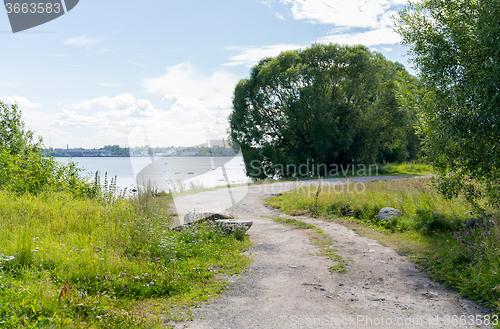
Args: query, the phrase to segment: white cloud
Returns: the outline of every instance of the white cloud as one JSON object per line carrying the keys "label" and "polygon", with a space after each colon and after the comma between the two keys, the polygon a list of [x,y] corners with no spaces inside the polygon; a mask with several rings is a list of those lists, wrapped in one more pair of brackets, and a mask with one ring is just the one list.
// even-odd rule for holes
{"label": "white cloud", "polygon": [[272,5],[272,0],[261,0],[260,2],[268,7],[271,7]]}
{"label": "white cloud", "polygon": [[275,14],[275,15],[278,19],[283,20],[284,20],[284,16],[282,14],[278,13]]}
{"label": "white cloud", "polygon": [[[180,136],[185,136],[186,143],[180,143],[186,146],[194,133],[203,132],[207,138],[219,138],[226,135],[226,131],[228,127],[227,117],[231,112],[231,101],[234,88],[240,77],[223,70],[217,71],[207,75],[201,73],[190,63],[187,62],[168,67],[165,75],[151,78],[143,79],[142,83],[148,92],[164,96],[163,101],[169,122],[179,122],[170,129]],[[201,123],[193,124],[193,118],[199,119]]]}
{"label": "white cloud", "polygon": [[101,43],[105,39],[103,38],[92,38],[86,35],[81,36],[73,38],[66,39],[63,44],[70,45],[74,45],[78,47],[88,47],[95,44]]}
{"label": "white cloud", "polygon": [[[26,126],[26,129],[34,131],[36,135],[43,136],[48,136],[48,133],[51,129],[51,125],[56,121],[56,117],[53,113],[49,113],[44,107],[44,105],[36,102],[33,102],[22,96],[15,95],[13,96],[4,96],[0,97],[0,100],[10,105],[16,103],[21,111],[22,113],[22,119]],[[48,137],[44,142],[48,145],[47,141]]]}
{"label": "white cloud", "polygon": [[[221,109],[215,100],[216,107],[198,107],[210,104],[207,100],[208,90],[200,94],[205,95],[204,99],[199,100],[189,88],[187,93],[182,93],[181,88],[175,92],[179,98],[166,98],[165,102],[161,103],[162,108],[145,99],[139,99],[130,94],[123,94],[112,98],[105,96],[75,103],[61,107],[59,113],[55,114],[52,123],[43,130],[45,136],[51,136],[53,146],[60,146],[69,143],[74,147],[94,147],[109,144],[118,144],[133,143],[129,135],[133,129],[142,131],[142,126],[147,132],[149,141],[153,146],[166,145],[196,145],[203,142],[207,139],[226,135],[227,123],[227,115],[230,108]],[[203,88],[203,82],[190,88]],[[217,79],[207,79],[212,82],[217,83]],[[64,134],[55,134],[56,131],[64,132]],[[184,102],[178,102],[183,97]],[[208,133],[210,137],[203,137]],[[203,80],[201,76],[195,76]],[[180,112],[175,110],[181,108]]]}
{"label": "white cloud", "polygon": [[233,66],[244,65],[248,67],[251,67],[257,63],[262,59],[266,57],[273,57],[279,55],[282,51],[294,50],[307,47],[309,45],[285,44],[276,44],[276,45],[257,47],[230,47],[226,48],[227,50],[238,51],[239,54],[230,57],[230,61],[222,65],[225,66]]}
{"label": "white cloud", "polygon": [[43,105],[39,103],[29,101],[27,98],[21,96],[15,95],[11,96],[4,96],[0,97],[1,101],[10,105],[15,104],[17,104],[19,108],[22,112],[29,111],[33,109],[39,108],[43,107]]}
{"label": "white cloud", "polygon": [[156,107],[148,100],[135,98],[132,94],[123,94],[115,97],[109,97],[105,96],[75,103],[68,105],[60,105],[59,113],[53,114],[53,120],[41,130],[47,143],[47,136],[51,136],[53,146],[59,147],[68,143],[75,147],[91,147],[102,146],[106,144],[125,144],[129,131],[149,119],[157,122],[162,115],[162,111]]}
{"label": "white cloud", "polygon": [[[149,100],[137,99],[132,94],[123,94],[112,98],[106,96],[90,100],[72,104],[64,113],[61,117],[62,121],[66,124],[89,125],[95,125],[97,121],[102,120],[102,124],[110,126],[114,124],[123,125],[127,118],[147,117],[153,115],[158,111]],[[79,114],[83,112],[87,114],[90,110],[92,114],[91,117]]]}
{"label": "white cloud", "polygon": [[355,44],[362,44],[368,46],[378,45],[385,44],[395,44],[401,41],[401,39],[399,35],[393,31],[391,27],[387,27],[374,30],[356,33],[350,33],[331,35],[320,38],[317,42],[324,43],[334,43],[354,45]]}
{"label": "white cloud", "polygon": [[219,72],[206,76],[197,73],[195,68],[187,64],[183,64],[168,69],[166,76],[145,80],[153,92],[161,93],[165,97],[164,101],[156,105],[149,100],[136,98],[131,94],[122,94],[115,97],[105,96],[68,104],[58,104],[51,112],[42,105],[20,96],[2,96],[0,100],[10,104],[17,102],[23,112],[23,118],[27,128],[44,137],[45,145],[55,147],[65,147],[67,143],[72,147],[98,147],[109,144],[118,144],[123,145],[130,142],[129,135],[132,130],[144,127],[153,146],[168,145],[181,145],[188,146],[200,144],[211,138],[227,137],[226,131],[228,127],[227,118],[230,112],[231,95],[237,78],[227,73]]}
{"label": "white cloud", "polygon": [[391,25],[390,14],[393,7],[406,4],[406,0],[372,0],[368,1],[364,0],[280,0],[285,4],[291,4],[291,11],[294,19],[308,21],[312,23],[329,24],[340,26],[371,28],[379,28]]}
{"label": "white cloud", "polygon": [[[334,43],[351,45],[360,44],[368,46],[395,44],[401,41],[400,36],[393,31],[391,16],[397,13],[398,6],[406,4],[406,0],[280,0],[280,2],[291,6],[291,11],[294,19],[307,21],[314,23],[334,26],[327,35],[311,41],[305,44],[278,44],[266,46],[226,47],[226,51],[237,51],[224,66],[234,66],[243,65],[251,67],[266,57],[274,57],[284,51],[309,47],[311,43]],[[277,13],[277,18],[284,19],[281,15]],[[381,48],[389,53],[390,48]],[[357,28],[357,32],[352,32],[353,28]],[[266,0],[265,5],[271,5]]]}
{"label": "white cloud", "polygon": [[208,76],[200,74],[194,66],[188,62],[185,62],[180,64],[168,67],[165,75],[157,77],[142,79],[142,83],[149,93],[163,95],[165,101],[172,102],[180,106],[184,106],[187,110],[191,109],[224,108],[229,108],[231,105],[231,97],[235,86],[239,78],[233,74],[225,71],[217,71]]}

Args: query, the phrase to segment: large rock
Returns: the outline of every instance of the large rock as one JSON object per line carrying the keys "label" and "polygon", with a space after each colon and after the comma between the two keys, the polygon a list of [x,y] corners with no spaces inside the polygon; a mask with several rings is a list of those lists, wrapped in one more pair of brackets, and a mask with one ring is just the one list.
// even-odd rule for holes
{"label": "large rock", "polygon": [[378,214],[377,219],[378,222],[382,221],[386,221],[391,219],[394,217],[395,217],[399,218],[401,215],[401,211],[397,209],[389,207],[384,207],[386,208],[381,209]]}
{"label": "large rock", "polygon": [[[242,229],[246,232],[253,225],[253,221],[229,221],[226,219],[214,219],[212,218],[213,223],[218,226],[223,228],[226,231],[232,233],[236,231],[237,230]],[[190,226],[196,222],[192,222],[187,224],[178,226],[173,228],[173,230],[180,231],[182,231]]]}
{"label": "large rock", "polygon": [[189,213],[184,216],[184,222],[185,224],[189,224],[194,223],[200,221],[212,221],[224,219],[231,219],[235,218],[231,215],[227,213]]}

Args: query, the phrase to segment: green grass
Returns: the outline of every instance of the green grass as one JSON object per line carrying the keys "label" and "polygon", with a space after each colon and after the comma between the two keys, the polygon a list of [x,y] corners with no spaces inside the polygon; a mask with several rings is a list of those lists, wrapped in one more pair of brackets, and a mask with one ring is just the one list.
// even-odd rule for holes
{"label": "green grass", "polygon": [[384,175],[405,175],[422,176],[429,175],[431,172],[430,166],[428,164],[420,162],[407,162],[405,163],[395,163],[385,164],[381,165],[379,174]]}
{"label": "green grass", "polygon": [[[291,215],[306,214],[333,221],[338,221],[362,234],[372,237],[406,255],[436,280],[442,281],[462,294],[500,311],[500,246],[499,213],[474,214],[472,208],[461,198],[447,200],[435,191],[428,178],[414,178],[405,180],[372,182],[359,185],[357,191],[353,185],[349,191],[346,185],[333,189],[326,186],[319,187],[300,188],[285,194],[266,200],[269,204]],[[378,211],[384,207],[393,207],[401,210],[403,216],[388,221],[376,222]],[[473,220],[477,225],[470,227]],[[337,270],[343,270],[338,265]]]}
{"label": "green grass", "polygon": [[[344,168],[341,168],[336,174],[325,176],[320,178],[347,178],[354,177],[377,176],[392,176],[396,175],[413,176],[425,176],[431,174],[431,169],[429,164],[416,161],[411,162],[379,164],[363,165],[354,166],[348,165]],[[318,176],[310,176],[312,177],[291,178],[279,180],[275,180],[269,179],[256,181],[254,184],[281,182],[300,180],[300,181],[305,180],[318,179]]]}
{"label": "green grass", "polygon": [[250,246],[248,238],[231,234],[214,225],[206,224],[195,225],[181,232],[169,230],[170,218],[168,207],[172,200],[169,196],[156,197],[146,190],[131,200],[119,199],[107,204],[99,200],[76,198],[68,194],[15,195],[0,191],[0,328],[120,328],[124,327],[147,328],[161,327],[164,321],[190,318],[190,308],[203,302],[223,291],[228,283],[220,277],[242,272],[250,261],[242,252]]}
{"label": "green grass", "polygon": [[[338,174],[320,178],[344,178],[370,176],[393,176],[397,175],[408,176],[425,176],[431,174],[431,170],[429,165],[425,163],[416,161],[412,162],[383,164],[377,164],[357,167],[353,170],[350,166],[346,170],[338,172]],[[211,191],[227,188],[226,184],[209,188],[197,183],[184,184],[179,180],[175,181],[171,181],[175,191],[172,195],[177,196],[181,196],[194,194],[202,192]],[[253,185],[270,184],[278,182],[299,181],[319,179],[316,175],[312,177],[300,178],[290,178],[277,180],[273,179],[260,179],[250,183],[236,184],[230,184],[231,188],[242,186]]]}
{"label": "green grass", "polygon": [[276,222],[295,229],[304,230],[308,235],[310,239],[311,244],[315,246],[320,249],[319,255],[326,257],[333,261],[337,263],[329,268],[331,272],[345,273],[346,271],[347,262],[339,255],[336,252],[332,247],[333,245],[333,241],[329,235],[325,234],[323,230],[311,224],[298,220],[289,218],[277,217],[270,217],[264,216],[264,218],[269,218]]}

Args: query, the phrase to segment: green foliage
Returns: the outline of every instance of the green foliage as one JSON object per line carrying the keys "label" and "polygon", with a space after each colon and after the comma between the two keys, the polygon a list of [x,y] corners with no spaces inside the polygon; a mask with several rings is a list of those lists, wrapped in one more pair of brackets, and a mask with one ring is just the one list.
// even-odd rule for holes
{"label": "green foliage", "polygon": [[110,151],[113,156],[128,156],[129,154],[129,148],[122,148],[118,145],[107,145],[103,147],[102,146],[101,150]]}
{"label": "green foliage", "polygon": [[329,268],[331,272],[344,273],[346,272],[345,264],[341,263],[339,263]]}
{"label": "green foliage", "polygon": [[[250,245],[247,238],[239,239],[215,225],[195,225],[179,233],[168,228],[171,220],[166,207],[172,200],[168,196],[158,197],[141,191],[130,200],[118,199],[111,205],[93,199],[77,198],[67,193],[47,193],[17,196],[6,192],[0,192],[0,242],[0,328],[24,327],[28,328],[45,327],[61,327],[120,328],[124,326],[143,328],[160,322],[160,317],[171,311],[171,305],[192,305],[206,300],[226,286],[226,282],[217,277],[217,273],[229,275],[239,272],[248,264],[249,259],[239,253]],[[158,307],[147,306],[150,301],[162,306],[161,312]]]}
{"label": "green foliage", "polygon": [[418,153],[418,140],[413,138],[411,147],[408,136],[416,135],[413,128],[416,118],[410,106],[401,106],[399,99],[403,91],[412,92],[410,86],[417,85],[416,80],[408,74],[400,64],[388,61],[380,54],[371,52],[364,46],[316,45],[304,50],[283,52],[277,57],[264,59],[250,70],[250,78],[241,80],[234,90],[233,111],[229,118],[231,140],[239,144],[242,149],[248,175],[254,178],[304,176],[311,176],[310,167],[304,172],[289,170],[290,166],[298,167],[309,159],[316,164],[324,164],[319,175],[326,176],[341,165],[345,168],[348,164],[371,163],[378,161],[403,161]]}
{"label": "green foliage", "polygon": [[[495,308],[500,312],[500,219],[500,213],[496,212],[488,214],[474,214],[472,206],[462,197],[447,200],[431,185],[429,179],[420,178],[395,181],[384,181],[365,183],[365,189],[360,189],[356,192],[353,185],[344,184],[344,188],[330,189],[324,184],[318,201],[316,201],[316,187],[309,189],[303,187],[282,195],[267,200],[268,204],[279,208],[286,213],[293,214],[297,212],[310,213],[310,209],[316,202],[318,215],[329,220],[342,218],[345,225],[351,225],[359,231],[359,227],[368,227],[379,234],[372,233],[386,245],[392,246],[406,254],[414,261],[422,265],[429,274],[438,280],[442,280],[465,296],[473,298]],[[388,206],[402,210],[402,217],[380,222],[375,221],[380,209]],[[343,271],[342,262],[330,269],[334,271]]]}
{"label": "green foliage", "polygon": [[422,162],[412,161],[414,162],[396,163],[398,164],[392,163],[385,164],[379,166],[378,171],[374,174],[379,175],[430,175],[430,165]]}
{"label": "green foliage", "polygon": [[474,0],[441,1],[436,0],[412,1],[401,11],[396,19],[396,30],[403,38],[403,43],[410,47],[410,52],[415,68],[419,70],[425,88],[420,94],[419,102],[423,112],[421,126],[425,139],[425,151],[438,175],[437,184],[440,191],[448,197],[463,195],[479,210],[483,209],[480,205],[480,200],[486,198],[492,206],[500,207],[500,117],[497,112],[500,105],[500,81],[497,76],[500,69],[500,28],[498,24],[500,17],[500,3],[496,1]]}
{"label": "green foliage", "polygon": [[0,190],[9,191],[19,194],[23,194],[27,193],[36,194],[49,191],[58,192],[70,192],[76,196],[87,197],[93,197],[99,195],[99,186],[92,183],[87,179],[80,176],[82,169],[77,167],[75,162],[69,162],[67,165],[57,162],[54,158],[46,156],[40,151],[23,154],[12,154],[4,149],[0,149]]}
{"label": "green foliage", "polygon": [[463,228],[439,240],[439,245],[422,260],[422,264],[434,275],[459,291],[461,294],[495,307],[500,312],[500,258],[499,254],[500,246],[498,229],[489,225],[484,225],[474,228]]}
{"label": "green foliage", "polygon": [[98,192],[98,186],[92,184],[86,179],[80,176],[81,169],[77,167],[75,163],[71,162],[66,165],[57,162],[54,158],[46,156],[42,151],[42,140],[34,142],[34,132],[24,129],[24,124],[21,120],[21,113],[16,105],[9,106],[0,101],[0,190],[10,191],[19,194],[30,193],[35,194],[47,191],[59,192],[66,191],[78,196],[96,196]]}
{"label": "green foliage", "polygon": [[41,151],[42,144],[41,143],[41,139],[37,142],[34,141],[34,132],[24,129],[25,125],[21,118],[21,112],[15,104],[10,106],[0,101],[0,149],[12,155],[29,154],[33,152]]}

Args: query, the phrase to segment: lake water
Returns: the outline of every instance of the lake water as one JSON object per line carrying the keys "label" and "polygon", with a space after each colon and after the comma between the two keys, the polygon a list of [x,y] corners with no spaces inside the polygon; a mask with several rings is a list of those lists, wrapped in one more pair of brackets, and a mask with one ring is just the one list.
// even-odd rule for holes
{"label": "lake water", "polygon": [[[234,157],[173,157],[155,158],[154,162],[150,157],[94,157],[72,158],[72,160],[85,170],[84,174],[94,174],[99,170],[102,183],[106,172],[109,179],[117,175],[117,184],[119,188],[130,188],[137,185],[137,180],[139,176],[145,181],[150,178],[156,186],[169,189],[188,189],[194,187],[213,187],[227,184],[226,177],[231,185],[248,183],[250,180],[245,176],[243,157],[239,155]],[[56,158],[59,162],[68,163],[70,158]]]}

